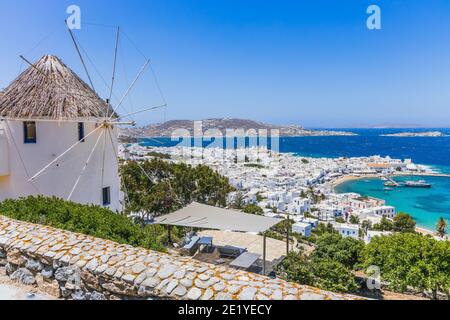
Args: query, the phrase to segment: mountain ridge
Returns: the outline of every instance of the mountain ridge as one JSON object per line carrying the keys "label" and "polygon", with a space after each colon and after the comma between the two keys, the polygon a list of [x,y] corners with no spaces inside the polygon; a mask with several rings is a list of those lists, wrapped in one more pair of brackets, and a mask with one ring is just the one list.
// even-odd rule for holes
{"label": "mountain ridge", "polygon": [[194,125],[201,122],[201,129],[203,134],[206,130],[217,129],[225,136],[227,129],[233,130],[242,129],[246,132],[251,129],[257,130],[268,130],[268,135],[271,133],[269,130],[279,130],[279,136],[344,136],[357,135],[354,133],[345,131],[321,130],[306,129],[298,125],[276,125],[247,119],[231,118],[212,118],[201,120],[170,120],[163,123],[151,124],[142,127],[121,129],[121,135],[138,138],[149,137],[171,137],[176,130],[187,130],[192,137],[194,134]]}

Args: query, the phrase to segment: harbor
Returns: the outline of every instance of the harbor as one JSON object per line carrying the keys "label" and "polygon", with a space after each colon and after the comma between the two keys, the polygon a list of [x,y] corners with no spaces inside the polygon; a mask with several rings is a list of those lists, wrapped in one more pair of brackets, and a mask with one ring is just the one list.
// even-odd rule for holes
{"label": "harbor", "polygon": [[[352,215],[361,221],[370,220],[373,225],[379,223],[384,216],[391,219],[399,212],[407,212],[417,218],[418,227],[427,229],[432,233],[438,216],[430,215],[424,220],[427,214],[421,211],[416,215],[414,207],[404,211],[402,206],[398,207],[392,203],[387,195],[396,194],[402,189],[405,194],[413,192],[424,193],[435,190],[435,181],[427,184],[429,179],[440,179],[450,182],[449,175],[435,171],[431,167],[417,164],[408,159],[399,159],[378,156],[339,158],[319,158],[303,157],[288,153],[277,153],[261,148],[250,148],[239,150],[212,148],[166,147],[150,147],[139,144],[121,144],[121,158],[142,161],[152,159],[155,154],[166,154],[166,161],[187,163],[194,166],[206,165],[227,176],[238,191],[230,195],[229,202],[233,202],[237,194],[246,202],[259,206],[267,217],[286,218],[288,214],[301,228],[306,228],[305,212],[317,221],[334,223],[336,228],[349,231],[361,229],[349,223]],[[364,184],[368,181],[377,181],[376,188],[360,191],[351,187],[343,189],[342,185]],[[370,202],[364,200],[368,195],[379,200]],[[236,154],[240,154],[245,161],[236,161]],[[389,183],[393,186],[388,191],[384,183]],[[344,224],[335,223],[342,218],[346,220]],[[445,213],[447,209],[443,208],[440,212]],[[430,217],[436,220],[431,222]],[[420,182],[419,186],[413,185]]]}

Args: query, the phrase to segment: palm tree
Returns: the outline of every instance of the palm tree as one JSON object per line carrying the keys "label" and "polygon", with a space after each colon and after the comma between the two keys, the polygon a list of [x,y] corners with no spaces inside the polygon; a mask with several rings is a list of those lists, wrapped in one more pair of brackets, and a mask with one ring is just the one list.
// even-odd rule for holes
{"label": "palm tree", "polygon": [[437,233],[440,237],[444,237],[447,231],[447,227],[448,227],[447,221],[443,218],[441,217],[438,221],[436,228],[437,232]]}

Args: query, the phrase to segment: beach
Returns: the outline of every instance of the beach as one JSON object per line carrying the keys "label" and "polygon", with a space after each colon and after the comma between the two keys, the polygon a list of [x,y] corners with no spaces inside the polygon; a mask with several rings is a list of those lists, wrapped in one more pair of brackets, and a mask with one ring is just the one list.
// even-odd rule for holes
{"label": "beach", "polygon": [[[383,187],[379,176],[374,175],[348,176],[341,177],[332,182],[334,191],[340,193],[353,192],[378,198],[383,199],[390,205],[395,206],[398,212],[405,212],[411,214],[416,221],[418,226],[415,230],[419,233],[426,235],[436,236],[436,232],[434,226],[440,216],[445,217],[447,203],[445,199],[448,197],[447,187],[448,181],[448,175],[437,173],[428,173],[424,174],[400,174],[390,175],[390,177],[404,183],[409,177],[421,177],[419,178],[429,177],[429,181],[433,183],[433,189],[397,189],[386,191]],[[366,183],[362,180],[377,178],[377,180],[371,180]],[[345,185],[348,181],[350,184]]]}

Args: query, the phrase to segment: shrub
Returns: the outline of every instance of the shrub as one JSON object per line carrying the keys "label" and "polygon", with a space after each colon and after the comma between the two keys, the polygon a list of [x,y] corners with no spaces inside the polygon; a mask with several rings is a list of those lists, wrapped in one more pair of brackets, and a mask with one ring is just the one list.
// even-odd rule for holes
{"label": "shrub", "polygon": [[351,269],[355,269],[361,258],[364,247],[364,243],[355,239],[349,237],[345,238],[338,234],[334,233],[325,233],[316,240],[316,248],[312,254],[312,258],[324,259],[328,259],[336,261]]}
{"label": "shrub", "polygon": [[259,215],[263,215],[264,212],[262,208],[257,205],[253,204],[249,204],[245,206],[242,211],[245,213]]}
{"label": "shrub", "polygon": [[[164,227],[157,225],[149,225],[145,227],[136,224],[125,216],[113,212],[105,208],[93,205],[84,205],[66,201],[54,197],[48,198],[41,196],[35,197],[31,196],[26,198],[22,198],[18,200],[6,200],[0,204],[0,214],[14,219],[39,224],[50,226],[56,228],[101,238],[124,244],[160,251],[165,251],[165,246],[167,243],[167,233]],[[178,230],[174,229],[173,235],[177,236]]]}
{"label": "shrub", "polygon": [[341,292],[355,292],[358,288],[355,278],[351,272],[342,264],[336,261],[329,259],[323,259],[315,258],[309,259],[302,253],[297,253],[291,252],[287,258],[276,269],[278,275],[286,280],[317,287],[326,290]]}
{"label": "shrub", "polygon": [[380,267],[382,280],[388,282],[392,289],[397,291],[404,292],[409,286],[420,291],[431,291],[434,297],[440,291],[450,296],[450,241],[437,241],[430,237],[412,233],[397,233],[391,236],[375,237],[366,247],[364,251],[364,268],[373,265]]}

